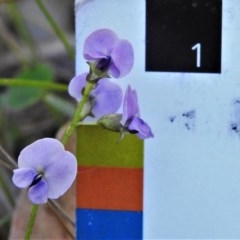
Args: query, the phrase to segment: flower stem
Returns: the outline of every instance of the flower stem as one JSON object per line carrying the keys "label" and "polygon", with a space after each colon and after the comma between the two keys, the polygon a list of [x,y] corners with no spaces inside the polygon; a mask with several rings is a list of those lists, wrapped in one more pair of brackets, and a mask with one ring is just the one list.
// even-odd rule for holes
{"label": "flower stem", "polygon": [[26,67],[28,66],[28,62],[25,56],[22,51],[21,46],[20,48],[19,44],[12,33],[8,28],[5,24],[3,20],[1,18],[0,21],[0,26],[1,38],[9,49],[13,54],[16,58],[19,63],[20,63],[21,67],[25,68]]}
{"label": "flower stem", "polygon": [[67,91],[67,86],[64,84],[48,82],[40,81],[28,80],[18,79],[14,79],[0,78],[0,86],[9,86],[30,87],[46,89],[50,90],[63,91]]}
{"label": "flower stem", "polygon": [[64,34],[58,26],[47,9],[44,5],[41,0],[35,0],[36,3],[46,18],[48,22],[52,28],[55,33],[61,41],[63,44],[67,52],[72,59],[74,59],[75,56],[73,48],[72,48]]}
{"label": "flower stem", "polygon": [[32,57],[31,60],[35,62],[36,58],[36,48],[32,37],[24,21],[24,19],[19,9],[19,7],[17,3],[15,2],[10,2],[10,3],[6,5],[8,11],[19,34],[22,38],[28,45],[31,52]]}
{"label": "flower stem", "polygon": [[2,155],[6,160],[8,164],[12,165],[13,166],[8,166],[12,168],[10,169],[17,168],[18,165],[17,164],[14,160],[4,149],[0,144],[0,155]]}
{"label": "flower stem", "polygon": [[0,174],[0,185],[3,191],[3,192],[8,200],[12,208],[13,208],[15,203],[14,198],[12,195],[11,191],[9,190],[9,186],[6,182],[3,176],[2,175],[1,171]]}
{"label": "flower stem", "polygon": [[78,104],[71,122],[66,131],[62,139],[63,146],[64,145],[66,145],[74,130],[78,123],[84,119],[86,117],[82,115],[82,114],[84,107],[88,100],[90,95],[91,90],[94,88],[95,84],[96,83],[90,82],[88,81],[85,87],[81,101]]}
{"label": "flower stem", "polygon": [[33,229],[33,228],[37,214],[37,213],[39,206],[40,205],[33,205],[32,208],[29,221],[28,226],[25,237],[25,240],[30,240]]}

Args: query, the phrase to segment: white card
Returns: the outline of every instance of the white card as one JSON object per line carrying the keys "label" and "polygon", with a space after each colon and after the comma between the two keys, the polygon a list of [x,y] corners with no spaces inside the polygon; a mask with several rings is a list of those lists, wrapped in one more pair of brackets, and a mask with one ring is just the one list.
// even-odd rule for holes
{"label": "white card", "polygon": [[138,0],[85,0],[76,2],[76,46],[77,54],[76,63],[77,75],[88,70],[82,55],[83,42],[90,33],[100,28],[109,28],[116,32],[119,37],[127,39],[133,44],[135,55],[134,67],[130,74],[123,79],[115,80],[125,89],[128,84],[137,90],[141,114],[142,118],[151,126],[155,137],[145,141],[144,174],[144,239],[240,239],[240,81],[240,31],[240,0]]}

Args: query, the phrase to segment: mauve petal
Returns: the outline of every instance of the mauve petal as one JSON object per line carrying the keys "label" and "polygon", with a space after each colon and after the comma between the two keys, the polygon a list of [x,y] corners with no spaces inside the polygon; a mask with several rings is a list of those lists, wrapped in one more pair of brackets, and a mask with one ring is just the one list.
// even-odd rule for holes
{"label": "mauve petal", "polygon": [[36,175],[38,174],[36,170],[32,168],[21,168],[13,170],[14,174],[13,175],[12,180],[15,185],[20,188],[25,188],[29,187],[33,180]]}
{"label": "mauve petal", "polygon": [[144,139],[148,138],[153,137],[153,135],[151,131],[151,129],[148,124],[141,119],[137,117],[134,117],[128,126],[128,129],[131,131],[137,131],[137,134],[136,134],[140,139]]}
{"label": "mauve petal", "polygon": [[20,168],[24,167],[33,168],[37,170],[39,172],[43,171],[44,173],[44,169],[53,161],[56,161],[56,154],[58,157],[60,152],[61,154],[64,150],[64,147],[61,142],[53,138],[45,138],[38,140],[29,145],[22,150],[18,158],[18,165]]}
{"label": "mauve petal", "polygon": [[68,87],[68,91],[70,95],[71,96],[77,100],[79,102],[82,98],[82,91],[86,83],[86,78],[88,74],[86,73],[79,75],[73,78],[70,82]]}
{"label": "mauve petal", "polygon": [[32,203],[37,204],[42,204],[47,202],[48,198],[48,187],[47,182],[43,179],[41,179],[37,184],[29,188],[28,192],[28,196]]}
{"label": "mauve petal", "polygon": [[[110,66],[109,71],[110,75],[116,78],[121,78],[127,75],[131,70],[133,66],[134,58],[134,54],[132,46],[127,40],[119,40],[112,50],[111,57],[113,64],[114,68]],[[115,70],[117,69],[118,71]]]}
{"label": "mauve petal", "polygon": [[71,153],[67,151],[57,153],[59,154],[55,156],[55,161],[52,161],[48,166],[45,171],[44,178],[47,182],[48,186],[48,198],[55,199],[65,193],[72,184],[76,176],[77,172],[77,161],[74,155]]}
{"label": "mauve petal", "polygon": [[119,67],[118,69],[112,60],[111,63],[110,63],[108,71],[110,76],[112,76],[116,78],[118,78],[118,75],[119,77],[121,73],[120,72]]}
{"label": "mauve petal", "polygon": [[135,116],[139,116],[139,109],[138,104],[137,95],[135,90],[132,90],[130,86],[128,86],[125,95],[123,105],[123,113],[121,121],[121,124],[124,125],[127,121]]}
{"label": "mauve petal", "polygon": [[92,112],[96,118],[102,117],[102,116],[107,114],[114,113],[118,110],[121,104],[122,100],[122,89],[116,84],[107,79],[103,79],[99,81],[99,82],[96,89],[93,90],[92,95],[95,99],[93,107]]}
{"label": "mauve petal", "polygon": [[112,49],[118,39],[117,35],[112,31],[108,29],[100,29],[96,31],[95,31],[87,37],[84,44],[83,53],[85,59],[88,60],[94,60],[106,57],[106,56],[110,56],[111,54]]}

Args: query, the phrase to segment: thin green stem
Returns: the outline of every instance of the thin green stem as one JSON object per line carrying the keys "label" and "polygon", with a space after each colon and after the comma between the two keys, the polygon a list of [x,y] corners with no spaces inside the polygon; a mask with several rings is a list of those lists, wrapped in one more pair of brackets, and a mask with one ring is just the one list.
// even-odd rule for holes
{"label": "thin green stem", "polygon": [[23,68],[28,66],[28,62],[22,51],[21,46],[20,48],[19,44],[12,33],[5,25],[2,19],[0,17],[0,25],[1,39],[4,41],[6,45],[9,49],[15,56]]}
{"label": "thin green stem", "polygon": [[64,46],[67,52],[72,59],[76,58],[75,57],[74,51],[72,47],[69,43],[66,37],[59,27],[58,26],[47,9],[44,5],[41,0],[35,0],[36,3],[46,18],[50,25],[53,30],[58,37],[60,39]]}
{"label": "thin green stem", "polygon": [[88,82],[87,83],[85,87],[83,95],[81,100],[78,104],[72,120],[65,133],[62,139],[63,146],[64,145],[66,145],[74,130],[78,123],[83,120],[85,116],[82,115],[83,110],[85,105],[87,102],[88,101],[91,90],[94,88],[95,84],[96,83]]}
{"label": "thin green stem", "polygon": [[17,167],[17,164],[14,160],[4,149],[0,144],[0,155],[2,155],[4,157],[8,164],[12,165],[8,167],[12,167],[12,169]]}
{"label": "thin green stem", "polygon": [[36,48],[32,37],[30,33],[26,27],[23,16],[22,15],[20,12],[18,5],[14,2],[7,4],[7,8],[9,13],[11,16],[14,23],[19,34],[25,42],[26,42],[30,49],[31,50],[32,58],[33,62],[36,58]]}
{"label": "thin green stem", "polygon": [[51,90],[62,91],[67,91],[67,86],[64,84],[48,82],[43,81],[31,80],[16,79],[0,78],[0,86],[6,86],[29,87],[39,88]]}
{"label": "thin green stem", "polygon": [[[0,157],[0,164],[4,165],[7,168],[12,171],[13,169],[17,167],[17,165],[16,163],[11,157],[3,148],[0,144],[0,155],[2,155],[4,157],[5,161]],[[12,207],[14,206],[15,202],[11,192],[9,189],[8,185],[5,181],[5,180],[2,176],[1,170],[0,172],[0,185],[2,188],[4,193]]]}
{"label": "thin green stem", "polygon": [[0,164],[5,167],[5,168],[9,170],[13,170],[13,167],[8,163],[1,158],[0,159]]}
{"label": "thin green stem", "polygon": [[32,234],[33,228],[37,214],[37,213],[39,206],[40,205],[33,205],[32,208],[29,221],[28,226],[25,237],[25,240],[30,240]]}
{"label": "thin green stem", "polygon": [[9,191],[9,187],[2,175],[1,171],[0,173],[0,184],[4,193],[5,193],[5,195],[12,207],[14,207],[14,204],[15,202],[10,190]]}

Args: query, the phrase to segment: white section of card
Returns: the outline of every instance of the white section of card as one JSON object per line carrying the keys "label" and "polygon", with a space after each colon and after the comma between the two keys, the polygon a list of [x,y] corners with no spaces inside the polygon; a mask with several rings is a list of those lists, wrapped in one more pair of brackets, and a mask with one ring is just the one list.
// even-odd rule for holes
{"label": "white section of card", "polygon": [[[142,118],[151,126],[155,137],[145,141],[144,166],[144,239],[240,239],[240,93],[240,0],[223,0],[222,23],[222,74],[192,73],[151,72],[145,72],[145,25],[146,17],[145,0],[87,0],[76,2],[76,74],[89,70],[82,55],[83,40],[92,32],[100,28],[109,28],[113,30],[122,38],[128,39],[133,45],[135,54],[135,60],[133,69],[129,75],[122,79],[114,80],[120,84],[124,90],[129,83],[137,91]],[[197,52],[195,57],[199,57],[199,45],[190,46],[189,50]],[[200,64],[200,60],[196,60],[196,64]]]}

